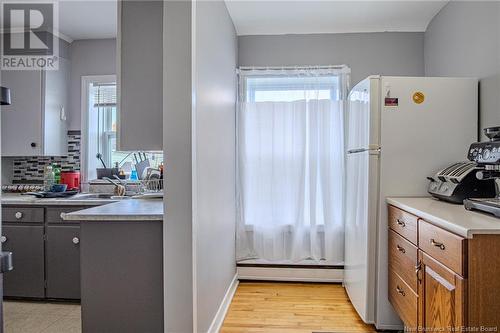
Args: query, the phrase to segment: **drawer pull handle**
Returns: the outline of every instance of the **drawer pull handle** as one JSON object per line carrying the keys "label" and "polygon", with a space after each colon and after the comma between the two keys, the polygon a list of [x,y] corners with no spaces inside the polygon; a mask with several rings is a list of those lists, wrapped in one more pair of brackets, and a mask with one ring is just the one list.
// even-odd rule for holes
{"label": "drawer pull handle", "polygon": [[15,215],[16,220],[17,219],[21,219],[23,217],[23,213],[21,212],[16,212]]}
{"label": "drawer pull handle", "polygon": [[433,239],[430,239],[430,243],[435,246],[441,249],[441,250],[445,250],[445,245],[443,243],[437,242]]}
{"label": "drawer pull handle", "polygon": [[399,219],[397,219],[397,224],[402,227],[405,227],[405,222]]}
{"label": "drawer pull handle", "polygon": [[79,244],[80,241],[78,237],[74,237],[72,240],[73,244]]}
{"label": "drawer pull handle", "polygon": [[7,237],[3,235],[0,237],[0,241],[1,243],[5,243],[7,241]]}
{"label": "drawer pull handle", "polygon": [[405,293],[403,289],[398,286],[397,285],[396,290],[397,292],[403,296],[405,296]]}
{"label": "drawer pull handle", "polygon": [[399,245],[396,245],[396,246],[398,250],[399,251],[404,254],[406,251],[404,248]]}
{"label": "drawer pull handle", "polygon": [[422,268],[422,262],[420,259],[415,267],[415,271],[417,278],[417,279],[420,283],[421,280],[420,275],[419,273]]}

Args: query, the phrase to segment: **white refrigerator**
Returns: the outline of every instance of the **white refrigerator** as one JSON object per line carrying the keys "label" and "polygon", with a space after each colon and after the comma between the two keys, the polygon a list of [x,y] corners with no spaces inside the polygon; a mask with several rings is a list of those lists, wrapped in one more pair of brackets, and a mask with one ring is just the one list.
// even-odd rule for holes
{"label": "white refrigerator", "polygon": [[351,301],[363,321],[374,324],[379,329],[400,329],[402,324],[388,300],[388,233],[386,196],[427,196],[427,177],[455,162],[465,160],[469,144],[478,140],[478,80],[469,78],[399,77],[371,76],[355,86],[349,94],[349,103],[346,116],[346,199],[344,285]]}

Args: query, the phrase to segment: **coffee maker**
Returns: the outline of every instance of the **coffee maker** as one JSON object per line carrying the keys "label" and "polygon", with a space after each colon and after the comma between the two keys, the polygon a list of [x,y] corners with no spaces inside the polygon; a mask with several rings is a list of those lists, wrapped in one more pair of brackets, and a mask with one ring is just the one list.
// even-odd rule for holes
{"label": "coffee maker", "polygon": [[468,159],[474,162],[476,162],[479,169],[476,172],[477,179],[482,180],[494,179],[496,187],[496,196],[492,198],[472,198],[464,200],[464,205],[467,210],[475,210],[489,213],[495,215],[496,217],[500,217],[500,127],[484,128],[484,133],[489,139],[489,141],[472,143],[468,152]]}

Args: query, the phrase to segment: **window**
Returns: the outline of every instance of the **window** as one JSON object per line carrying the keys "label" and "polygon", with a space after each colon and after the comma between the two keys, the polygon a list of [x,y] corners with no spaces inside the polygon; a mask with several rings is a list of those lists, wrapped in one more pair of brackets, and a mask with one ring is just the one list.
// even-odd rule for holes
{"label": "window", "polygon": [[[85,106],[82,112],[82,176],[85,182],[96,178],[96,168],[104,167],[96,155],[101,155],[103,161],[107,167],[114,167],[117,163],[127,174],[133,169],[136,162],[134,158],[134,152],[124,151],[117,150],[117,123],[118,119],[116,78],[113,74],[103,76],[84,76],[82,82],[85,92],[82,96]],[[157,168],[163,160],[163,156],[162,152],[148,152],[147,155],[150,161],[151,167]]]}
{"label": "window", "polygon": [[281,76],[263,76],[249,77],[245,79],[245,100],[249,102],[291,102],[301,100],[321,99],[336,100],[340,99],[339,92],[339,77],[336,75],[324,75],[320,76],[309,77]]}
{"label": "window", "polygon": [[344,66],[333,66],[328,68],[252,69],[241,69],[239,75],[239,98],[237,116],[237,177],[238,215],[237,259],[290,260],[294,261],[307,259],[326,260],[337,263],[342,261],[343,247],[343,182],[344,158],[343,127],[344,109],[350,70]]}
{"label": "window", "polygon": [[116,87],[116,83],[94,83],[91,87],[91,92],[93,103],[93,108],[91,112],[97,113],[97,150],[102,156],[103,160],[108,167],[112,167],[115,163],[113,156],[116,151],[116,124],[117,118]]}

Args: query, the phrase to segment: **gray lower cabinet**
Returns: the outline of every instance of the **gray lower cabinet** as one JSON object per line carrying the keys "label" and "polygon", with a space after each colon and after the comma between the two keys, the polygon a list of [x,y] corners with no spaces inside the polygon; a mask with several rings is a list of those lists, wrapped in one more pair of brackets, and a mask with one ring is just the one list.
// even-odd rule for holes
{"label": "gray lower cabinet", "polygon": [[24,297],[41,298],[45,297],[44,256],[44,225],[4,225],[2,228],[2,250],[13,252],[13,262],[14,270],[4,275],[4,296],[13,297]]}
{"label": "gray lower cabinet", "polygon": [[82,332],[131,333],[143,332],[152,333],[164,333],[163,318],[163,254],[162,221],[107,221],[103,222],[93,221],[81,223],[81,238],[82,326]]}
{"label": "gray lower cabinet", "polygon": [[45,206],[36,205],[32,206],[24,205],[20,206],[8,205],[2,207],[2,219],[5,224],[2,227],[2,250],[13,252],[13,263],[14,269],[4,275],[4,297],[40,298],[77,300],[81,299],[80,292],[80,223],[68,223],[61,218],[61,214],[88,208],[89,206]]}
{"label": "gray lower cabinet", "polygon": [[46,275],[47,281],[46,298],[76,299],[80,299],[80,251],[79,247],[80,229],[79,225],[47,225],[47,232],[46,255]]}

